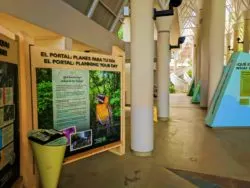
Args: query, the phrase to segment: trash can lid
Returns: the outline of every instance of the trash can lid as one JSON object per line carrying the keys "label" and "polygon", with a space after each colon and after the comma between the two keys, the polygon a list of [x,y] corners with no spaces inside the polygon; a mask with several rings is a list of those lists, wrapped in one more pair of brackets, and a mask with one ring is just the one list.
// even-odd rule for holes
{"label": "trash can lid", "polygon": [[62,132],[52,129],[37,129],[29,132],[28,135],[29,140],[33,141],[34,142],[42,145],[53,146],[67,145],[67,139]]}
{"label": "trash can lid", "polygon": [[58,146],[67,145],[68,140],[67,139],[64,135],[63,137],[61,137],[52,141],[45,144],[47,146]]}

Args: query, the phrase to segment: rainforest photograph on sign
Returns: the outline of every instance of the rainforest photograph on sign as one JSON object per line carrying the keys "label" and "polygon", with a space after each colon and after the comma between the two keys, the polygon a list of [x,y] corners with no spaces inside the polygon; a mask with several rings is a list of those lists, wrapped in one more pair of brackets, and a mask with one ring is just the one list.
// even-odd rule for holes
{"label": "rainforest photograph on sign", "polygon": [[54,129],[64,132],[68,140],[68,147],[66,153],[67,156],[80,152],[106,145],[120,140],[121,112],[121,77],[120,72],[114,72],[95,70],[74,70],[62,69],[36,68],[36,75],[37,106],[38,120],[38,127],[44,129]]}

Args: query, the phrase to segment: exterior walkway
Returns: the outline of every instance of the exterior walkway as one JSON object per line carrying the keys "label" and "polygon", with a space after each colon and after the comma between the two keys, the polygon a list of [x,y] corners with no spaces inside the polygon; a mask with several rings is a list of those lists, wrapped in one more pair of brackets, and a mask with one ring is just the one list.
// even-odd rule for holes
{"label": "exterior walkway", "polygon": [[[64,166],[59,188],[78,188],[82,187],[95,188],[103,187],[112,188],[180,188],[204,187],[202,186],[196,186],[175,173],[174,169],[194,172],[250,181],[250,129],[220,129],[214,130],[204,125],[204,119],[206,112],[195,105],[190,104],[190,98],[182,94],[173,94],[170,99],[171,101],[171,120],[167,123],[160,122],[155,125],[155,151],[152,157],[143,158],[137,157],[132,155],[129,150],[130,132],[129,109],[127,112],[126,126],[127,136],[127,151],[125,156],[120,157],[108,152],[104,153]],[[231,179],[223,179],[224,183],[217,187],[250,187],[247,182],[238,183]],[[209,187],[216,187],[215,185]]]}

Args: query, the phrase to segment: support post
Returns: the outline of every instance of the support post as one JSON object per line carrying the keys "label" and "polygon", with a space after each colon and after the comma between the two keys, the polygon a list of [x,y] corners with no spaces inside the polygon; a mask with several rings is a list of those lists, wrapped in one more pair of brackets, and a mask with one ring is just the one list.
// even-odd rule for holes
{"label": "support post", "polygon": [[195,85],[197,85],[200,80],[201,64],[201,42],[200,31],[200,27],[201,27],[199,23],[199,26],[197,28],[197,36],[196,34],[197,40],[197,47],[196,45],[197,52],[196,57],[197,61],[196,59],[196,64],[195,69],[196,67],[195,76]]}
{"label": "support post", "polygon": [[231,33],[227,33],[226,36],[226,42],[227,46],[226,51],[227,49],[226,54],[226,62],[228,63],[230,59],[231,55],[231,38],[232,34]]}
{"label": "support post", "polygon": [[170,50],[170,31],[173,18],[173,16],[165,16],[163,17],[157,17],[156,22],[157,29],[158,31],[157,52],[157,71],[158,95],[157,99],[158,111],[158,116],[159,120],[163,121],[167,121],[169,117],[169,89],[170,81],[169,74],[170,76],[169,66],[171,57]]}
{"label": "support post", "polygon": [[209,106],[211,102],[216,89],[220,79],[223,71],[224,61],[224,47],[225,19],[225,4],[226,4],[225,0],[211,0],[210,18],[209,33],[210,31],[209,40],[209,49],[210,54],[209,69],[209,85],[208,100],[208,104]]}
{"label": "support post", "polygon": [[87,15],[90,19],[92,17],[97,6],[100,0],[94,0],[92,3],[92,4],[88,12],[88,15]]}
{"label": "support post", "polygon": [[197,1],[197,3],[199,11],[197,21],[198,19],[197,28],[196,37],[197,43],[197,47],[196,45],[197,51],[196,58],[197,60],[196,59],[197,64],[196,62],[195,80],[195,85],[197,86],[198,82],[199,83],[201,76],[200,77],[201,71],[201,30],[202,16],[202,12],[204,1],[202,0],[201,1]]}
{"label": "support post", "polygon": [[153,148],[153,107],[153,69],[154,47],[153,35],[154,30],[153,23],[153,0],[131,0],[131,40],[131,79],[132,87],[131,120],[131,148],[135,155],[144,156],[151,155]]}
{"label": "support post", "polygon": [[240,25],[241,24],[237,23],[233,25],[234,31],[234,39],[233,48],[234,52],[238,52],[239,50],[239,46],[237,38],[238,39],[240,35]]}
{"label": "support post", "polygon": [[203,9],[201,11],[201,23],[200,46],[200,72],[200,82],[201,86],[200,91],[200,107],[205,108],[209,107],[208,106],[208,94],[209,74],[209,60],[210,56],[209,51],[209,30],[210,14],[209,9],[210,11],[210,2],[205,0]]}
{"label": "support post", "polygon": [[33,129],[32,118],[31,119],[32,109],[32,98],[30,85],[31,81],[31,77],[29,76],[31,71],[30,60],[30,53],[29,49],[30,45],[34,45],[34,41],[31,37],[21,31],[17,36],[19,48],[19,72],[21,73],[19,78],[20,86],[20,105],[22,109],[20,112],[20,151],[20,174],[23,179],[23,183],[24,187],[34,188],[38,187],[39,183],[32,152],[27,136],[27,133]]}
{"label": "support post", "polygon": [[250,10],[246,10],[248,11],[245,11],[244,16],[244,26],[245,24],[244,31],[244,38],[243,51],[249,53],[250,47]]}

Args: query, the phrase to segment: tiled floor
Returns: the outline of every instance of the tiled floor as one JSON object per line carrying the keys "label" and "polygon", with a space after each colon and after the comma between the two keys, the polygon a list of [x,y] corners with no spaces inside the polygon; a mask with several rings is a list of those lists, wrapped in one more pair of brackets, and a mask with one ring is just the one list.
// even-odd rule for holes
{"label": "tiled floor", "polygon": [[160,122],[155,125],[155,149],[152,157],[144,158],[137,157],[132,155],[129,148],[130,132],[129,110],[127,113],[126,125],[127,141],[126,155],[121,157],[115,155],[109,152],[104,153],[64,166],[60,183],[60,188],[79,188],[83,187],[90,188],[97,188],[101,187],[114,188],[187,188],[196,186],[172,172],[167,168],[185,170],[194,172],[238,179],[243,180],[250,181],[250,129],[220,129],[214,130],[204,125],[204,119],[206,112],[195,105],[190,104],[190,99],[183,94],[175,94],[170,96],[171,102],[171,118],[169,122]]}

